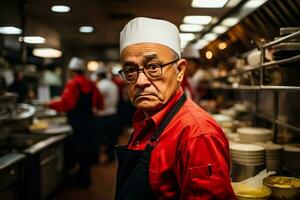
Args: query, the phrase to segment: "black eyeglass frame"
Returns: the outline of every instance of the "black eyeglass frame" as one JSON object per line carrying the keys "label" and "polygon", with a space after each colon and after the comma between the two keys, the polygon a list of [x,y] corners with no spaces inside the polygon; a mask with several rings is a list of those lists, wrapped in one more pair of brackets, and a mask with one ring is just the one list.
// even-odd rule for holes
{"label": "black eyeglass frame", "polygon": [[118,72],[121,76],[124,81],[129,82],[133,82],[137,80],[139,75],[139,72],[142,71],[143,71],[143,72],[150,80],[154,80],[159,79],[162,75],[162,68],[171,64],[178,62],[180,60],[179,58],[177,59],[172,61],[164,64],[158,64],[159,67],[160,65],[161,71],[161,72],[159,76],[155,78],[151,77],[144,69],[145,69],[144,65],[142,68],[136,68],[137,75],[135,79],[133,80],[127,80],[125,75],[124,72],[126,70],[130,68],[125,68],[118,71]]}

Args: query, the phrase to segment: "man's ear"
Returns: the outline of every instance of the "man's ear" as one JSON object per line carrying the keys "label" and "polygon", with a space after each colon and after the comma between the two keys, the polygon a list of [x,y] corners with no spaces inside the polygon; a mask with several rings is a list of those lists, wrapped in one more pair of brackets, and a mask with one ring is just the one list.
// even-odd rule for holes
{"label": "man's ear", "polygon": [[181,83],[183,79],[185,72],[185,70],[187,66],[187,61],[184,59],[180,59],[177,63],[177,81]]}

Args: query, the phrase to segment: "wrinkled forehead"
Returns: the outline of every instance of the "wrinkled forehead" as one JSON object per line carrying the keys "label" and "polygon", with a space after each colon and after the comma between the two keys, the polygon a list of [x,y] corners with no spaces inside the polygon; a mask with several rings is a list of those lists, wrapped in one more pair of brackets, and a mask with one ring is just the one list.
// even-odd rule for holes
{"label": "wrinkled forehead", "polygon": [[121,62],[127,61],[142,60],[162,59],[167,58],[171,58],[173,57],[175,53],[171,49],[166,46],[160,44],[144,43],[140,43],[142,44],[137,44],[131,45],[125,48],[121,53]]}

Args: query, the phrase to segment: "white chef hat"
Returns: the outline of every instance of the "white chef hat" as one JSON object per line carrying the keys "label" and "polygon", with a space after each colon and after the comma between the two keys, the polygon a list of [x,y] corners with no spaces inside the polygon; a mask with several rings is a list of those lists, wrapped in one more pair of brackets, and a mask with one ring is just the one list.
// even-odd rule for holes
{"label": "white chef hat", "polygon": [[120,54],[127,47],[134,44],[145,43],[155,43],[164,45],[168,47],[174,51],[181,58],[181,54],[180,41],[179,32],[176,26],[168,21],[156,19],[142,17],[138,17],[128,22],[121,32],[120,35]]}
{"label": "white chef hat", "polygon": [[191,44],[192,45],[188,45],[184,50],[182,54],[182,57],[185,58],[193,58],[198,59],[200,58],[200,54],[198,49],[197,49],[195,45]]}
{"label": "white chef hat", "polygon": [[73,57],[70,61],[68,67],[70,68],[68,69],[75,70],[84,70],[84,60],[77,57]]}

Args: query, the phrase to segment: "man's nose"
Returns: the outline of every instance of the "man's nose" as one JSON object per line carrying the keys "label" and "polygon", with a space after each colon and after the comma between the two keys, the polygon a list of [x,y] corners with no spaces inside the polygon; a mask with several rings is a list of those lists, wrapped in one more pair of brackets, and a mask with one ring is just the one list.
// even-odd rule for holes
{"label": "man's nose", "polygon": [[145,71],[141,70],[138,72],[138,78],[137,76],[136,84],[142,86],[149,84],[150,84],[150,82],[148,78],[144,72]]}

